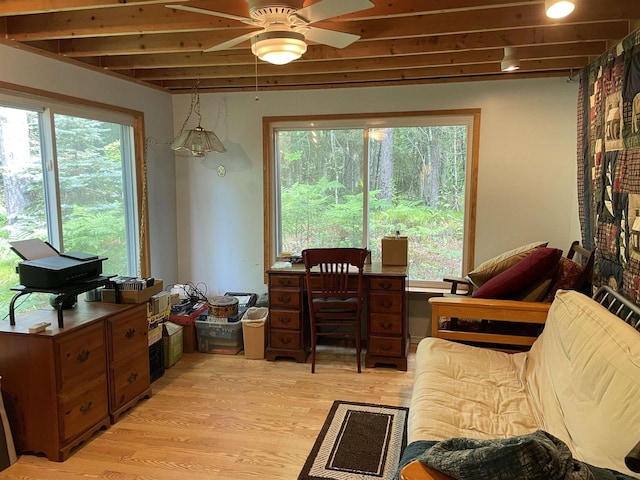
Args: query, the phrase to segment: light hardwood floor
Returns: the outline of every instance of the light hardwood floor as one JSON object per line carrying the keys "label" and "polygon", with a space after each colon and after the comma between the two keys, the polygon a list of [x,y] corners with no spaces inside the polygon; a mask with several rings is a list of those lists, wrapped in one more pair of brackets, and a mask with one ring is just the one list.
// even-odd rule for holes
{"label": "light hardwood floor", "polygon": [[21,455],[17,463],[0,473],[0,478],[27,480],[31,479],[56,480],[100,479],[119,480],[233,479],[296,480],[333,401],[340,400],[402,406],[409,406],[413,380],[415,349],[413,344],[410,355],[408,372],[402,372],[392,367],[364,368],[361,374],[357,373],[353,348],[320,347],[315,374],[310,374],[310,363],[300,364],[284,359],[273,362],[245,359],[243,355],[187,354],[152,384],[153,396],[139,404],[108,429],[100,432],[80,448],[64,463],[51,462],[41,457]]}

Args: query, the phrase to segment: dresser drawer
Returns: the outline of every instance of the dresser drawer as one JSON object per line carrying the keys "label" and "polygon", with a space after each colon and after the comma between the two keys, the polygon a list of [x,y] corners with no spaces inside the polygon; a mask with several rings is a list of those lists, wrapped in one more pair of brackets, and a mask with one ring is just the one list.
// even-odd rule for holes
{"label": "dresser drawer", "polygon": [[145,345],[143,352],[128,359],[124,362],[110,367],[111,390],[111,412],[123,406],[147,389],[150,383],[150,377],[148,349]]}
{"label": "dresser drawer", "polygon": [[272,275],[269,280],[269,285],[272,287],[300,287],[301,283],[304,278],[303,276],[291,275]]}
{"label": "dresser drawer", "polygon": [[369,340],[367,351],[367,355],[378,356],[384,356],[399,357],[404,356],[403,340],[402,337],[381,337],[372,335]]}
{"label": "dresser drawer", "polygon": [[372,334],[391,335],[402,335],[402,318],[400,315],[390,314],[370,313],[370,331]]}
{"label": "dresser drawer", "polygon": [[277,349],[298,349],[303,348],[300,342],[300,333],[295,331],[278,330],[271,328],[269,333],[270,337],[269,347]]}
{"label": "dresser drawer", "polygon": [[375,292],[369,292],[369,313],[402,313],[404,295],[402,294],[381,293]]}
{"label": "dresser drawer", "polygon": [[87,382],[81,386],[66,394],[59,395],[59,399],[62,419],[61,418],[62,427],[60,433],[63,439],[63,442],[72,439],[108,416],[108,403],[107,382],[106,375],[102,374]]}
{"label": "dresser drawer", "polygon": [[108,330],[110,350],[110,362],[117,362],[133,354],[138,354],[142,352],[148,353],[148,341],[147,337],[148,327],[146,316],[146,306],[142,306],[143,309],[138,308],[112,317],[108,320]]}
{"label": "dresser drawer", "polygon": [[400,278],[386,277],[371,277],[369,280],[369,290],[371,291],[375,290],[388,291],[404,291],[404,279]]}
{"label": "dresser drawer", "polygon": [[269,312],[269,318],[270,328],[296,330],[300,330],[300,312],[298,311],[274,309]]}
{"label": "dresser drawer", "polygon": [[57,344],[60,367],[60,391],[75,387],[84,381],[92,379],[101,374],[105,374],[106,358],[106,352],[103,322],[99,322],[92,326],[88,327]]}
{"label": "dresser drawer", "polygon": [[296,290],[290,290],[276,289],[272,288],[269,292],[269,298],[270,308],[273,309],[278,307],[282,307],[287,308],[296,309],[300,308],[300,296],[301,298],[300,291]]}

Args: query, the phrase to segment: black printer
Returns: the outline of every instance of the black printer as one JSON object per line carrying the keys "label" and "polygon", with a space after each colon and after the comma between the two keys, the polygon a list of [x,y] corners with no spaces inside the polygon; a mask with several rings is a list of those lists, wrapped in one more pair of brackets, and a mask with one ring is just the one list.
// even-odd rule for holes
{"label": "black printer", "polygon": [[60,253],[51,245],[38,239],[11,242],[11,249],[25,260],[18,264],[17,271],[21,285],[34,289],[52,290],[69,287],[75,284],[86,282],[100,276],[102,272],[102,262],[108,258],[81,252]]}

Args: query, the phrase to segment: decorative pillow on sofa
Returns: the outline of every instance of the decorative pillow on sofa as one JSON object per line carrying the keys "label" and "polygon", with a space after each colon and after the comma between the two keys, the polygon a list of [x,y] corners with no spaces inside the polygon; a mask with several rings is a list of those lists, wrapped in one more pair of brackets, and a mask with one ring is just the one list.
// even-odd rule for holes
{"label": "decorative pillow on sofa", "polygon": [[548,242],[540,242],[535,242],[507,251],[500,255],[486,261],[482,263],[472,271],[466,275],[476,287],[480,287],[489,280],[517,263],[525,257],[535,249],[547,246]]}
{"label": "decorative pillow on sofa", "polygon": [[474,292],[472,296],[476,298],[505,299],[513,299],[518,293],[535,284],[539,281],[549,277],[550,272],[556,269],[562,254],[562,250],[544,247],[540,247],[535,249],[524,258],[514,265],[491,279],[482,285],[479,289]]}
{"label": "decorative pillow on sofa", "polygon": [[578,290],[582,287],[585,280],[586,280],[583,275],[584,267],[573,261],[564,257],[560,259],[560,267],[555,282],[546,295],[543,301],[549,303],[553,301],[556,293],[559,289],[568,290]]}

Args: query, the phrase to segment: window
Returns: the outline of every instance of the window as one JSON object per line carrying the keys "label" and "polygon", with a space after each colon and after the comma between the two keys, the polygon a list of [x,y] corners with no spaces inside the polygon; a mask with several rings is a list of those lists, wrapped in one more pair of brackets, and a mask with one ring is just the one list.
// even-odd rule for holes
{"label": "window", "polygon": [[265,220],[265,266],[270,266],[281,252],[299,254],[304,248],[325,246],[370,248],[373,262],[381,261],[381,239],[399,233],[409,238],[409,271],[410,287],[440,287],[444,275],[461,276],[473,262],[477,145],[480,114],[478,110],[445,112],[420,112],[358,116],[325,116],[309,118],[264,118],[267,141],[265,156],[265,206],[268,210]]}
{"label": "window", "polygon": [[[81,251],[107,257],[102,266],[105,273],[129,275],[146,275],[148,268],[146,261],[148,247],[139,243],[140,215],[138,201],[142,194],[138,187],[142,171],[141,160],[136,162],[134,137],[143,133],[136,126],[141,124],[141,114],[99,109],[92,106],[81,106],[46,98],[0,95],[0,235],[3,239],[0,248],[0,308],[7,314],[13,293],[10,288],[20,283],[15,269],[20,259],[10,248],[9,241],[36,238],[47,241],[60,251]],[[48,295],[34,294],[24,298],[18,312],[48,302]]]}

